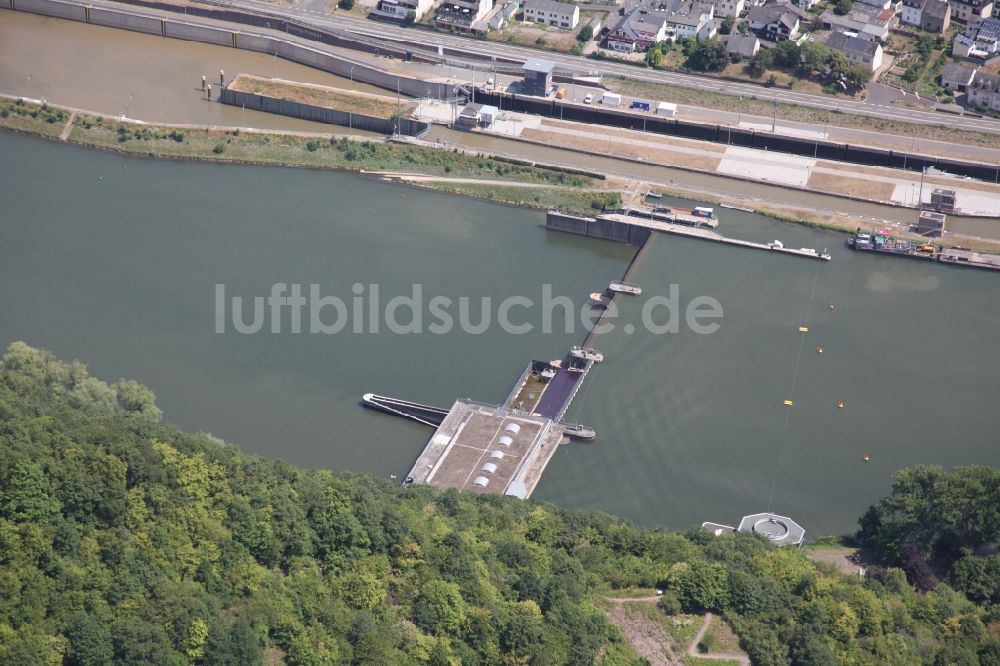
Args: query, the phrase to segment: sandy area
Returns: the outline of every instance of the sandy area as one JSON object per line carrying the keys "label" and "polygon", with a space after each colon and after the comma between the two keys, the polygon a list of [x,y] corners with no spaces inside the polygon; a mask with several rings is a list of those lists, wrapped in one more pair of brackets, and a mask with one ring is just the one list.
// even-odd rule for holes
{"label": "sandy area", "polygon": [[894,184],[842,176],[838,176],[830,174],[813,172],[808,181],[808,187],[815,190],[828,192],[837,194],[842,193],[847,193],[851,196],[888,202],[891,198],[895,188]]}

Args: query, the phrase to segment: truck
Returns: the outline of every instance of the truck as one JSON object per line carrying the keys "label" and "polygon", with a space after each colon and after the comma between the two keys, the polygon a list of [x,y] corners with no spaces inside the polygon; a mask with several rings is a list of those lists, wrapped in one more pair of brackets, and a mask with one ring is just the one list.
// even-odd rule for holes
{"label": "truck", "polygon": [[622,100],[621,96],[615,93],[609,92],[605,92],[602,97],[601,103],[611,106],[618,106],[621,104]]}
{"label": "truck", "polygon": [[669,117],[674,117],[677,112],[677,105],[672,103],[664,102],[659,102],[659,103],[656,109],[656,114],[659,115]]}
{"label": "truck", "polygon": [[645,111],[649,111],[651,107],[651,102],[644,100],[633,100],[630,107],[632,109],[640,110]]}

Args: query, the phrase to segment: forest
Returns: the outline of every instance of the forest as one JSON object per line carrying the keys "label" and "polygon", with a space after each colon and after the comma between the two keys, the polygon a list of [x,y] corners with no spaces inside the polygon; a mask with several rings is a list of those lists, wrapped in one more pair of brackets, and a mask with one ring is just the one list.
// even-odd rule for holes
{"label": "forest", "polygon": [[755,664],[1000,665],[1000,562],[996,553],[1000,515],[1000,475],[995,469],[922,467],[898,472],[890,495],[873,506],[859,521],[858,542],[878,560],[859,578],[810,562],[800,549],[776,549],[756,535],[734,534],[716,537],[696,527],[684,533],[633,524],[599,512],[572,511],[537,502],[398,485],[366,475],[299,469],[281,461],[248,455],[209,435],[184,433],[164,420],[150,389],[130,380],[107,383],[89,375],[86,367],[16,341],[0,362],[0,664],[172,664],[219,665],[421,664],[481,666],[646,663],[623,646],[623,637],[596,602],[601,595],[630,590],[664,589],[659,613],[712,611],[726,619]]}

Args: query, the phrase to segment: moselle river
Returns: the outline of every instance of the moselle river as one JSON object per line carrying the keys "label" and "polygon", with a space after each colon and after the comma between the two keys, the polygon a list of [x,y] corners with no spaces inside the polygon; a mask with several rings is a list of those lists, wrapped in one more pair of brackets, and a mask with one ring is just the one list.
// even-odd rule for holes
{"label": "moselle river", "polygon": [[[543,333],[539,308],[514,308],[510,319],[535,325],[530,333],[510,334],[493,325],[480,335],[460,332],[408,334],[352,332],[353,323],[338,334],[292,333],[288,310],[281,315],[281,333],[271,333],[268,309],[260,333],[239,334],[228,316],[217,334],[216,285],[225,285],[227,298],[267,296],[274,283],[313,285],[352,304],[353,285],[379,285],[382,304],[421,283],[426,301],[436,295],[472,298],[470,319],[477,322],[483,295],[498,303],[513,295],[541,301],[543,283],[582,306],[588,294],[621,275],[635,249],[544,230],[542,214],[332,172],[139,160],[14,135],[0,135],[0,345],[18,339],[85,362],[103,379],[134,378],[152,387],[168,418],[188,430],[209,431],[251,452],[280,457],[296,464],[387,475],[405,473],[428,438],[430,429],[359,407],[360,395],[369,390],[446,407],[458,396],[500,402],[529,358],[554,359],[584,336],[563,331]],[[564,506],[598,508],[643,522],[682,528],[709,519],[725,523],[767,508],[796,517],[812,535],[851,531],[861,510],[889,490],[891,471],[916,463],[1000,465],[1000,357],[995,348],[1000,327],[1000,282],[995,274],[850,252],[840,236],[721,209],[722,231],[751,240],[781,239],[787,246],[829,248],[835,257],[829,264],[662,235],[646,249],[631,277],[645,289],[641,298],[619,298],[618,327],[594,341],[606,357],[580,393],[567,418],[596,428],[598,440],[560,448],[535,494]],[[699,335],[682,323],[677,333],[652,333],[642,326],[642,309],[676,285],[680,313],[697,295],[715,298],[724,310],[717,333]],[[651,312],[657,323],[665,323],[666,307]],[[243,321],[250,322],[253,308],[245,302]]]}

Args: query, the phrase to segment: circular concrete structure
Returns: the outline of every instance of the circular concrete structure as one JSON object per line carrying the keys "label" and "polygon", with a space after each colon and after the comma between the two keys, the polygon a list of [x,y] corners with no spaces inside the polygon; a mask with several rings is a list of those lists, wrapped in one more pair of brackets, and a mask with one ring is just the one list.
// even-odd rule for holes
{"label": "circular concrete structure", "polygon": [[766,519],[760,520],[755,523],[752,528],[754,532],[758,533],[773,541],[778,541],[787,537],[789,530],[787,525],[779,519],[773,517]]}

